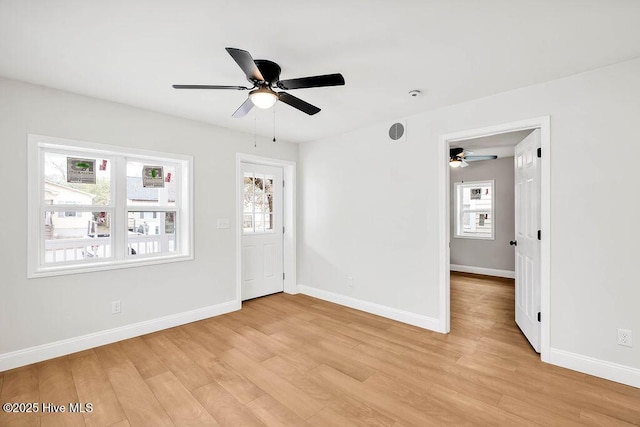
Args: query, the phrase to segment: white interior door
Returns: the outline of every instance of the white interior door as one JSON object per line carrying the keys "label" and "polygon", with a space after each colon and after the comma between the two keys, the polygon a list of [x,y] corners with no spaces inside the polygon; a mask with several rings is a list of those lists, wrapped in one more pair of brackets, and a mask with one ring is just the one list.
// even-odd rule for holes
{"label": "white interior door", "polygon": [[541,192],[540,175],[540,160],[537,155],[540,144],[540,130],[536,129],[516,146],[514,159],[515,173],[515,241],[516,259],[515,296],[515,312],[516,322],[536,352],[540,353],[540,329],[539,314],[541,305],[540,288],[540,259],[541,247],[538,233],[540,228],[540,197]]}
{"label": "white interior door", "polygon": [[242,216],[241,221],[243,225],[242,244],[242,280],[241,297],[245,300],[283,291],[284,282],[283,263],[283,168],[247,163],[242,163]]}

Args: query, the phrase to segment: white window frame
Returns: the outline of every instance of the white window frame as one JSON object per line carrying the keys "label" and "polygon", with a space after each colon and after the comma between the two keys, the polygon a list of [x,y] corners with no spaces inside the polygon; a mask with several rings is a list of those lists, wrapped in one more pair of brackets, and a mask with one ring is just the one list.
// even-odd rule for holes
{"label": "white window frame", "polygon": [[[476,181],[458,182],[454,183],[454,221],[455,227],[454,234],[454,238],[474,239],[485,240],[495,240],[495,226],[496,222],[495,209],[495,180],[483,180],[481,181]],[[470,188],[485,187],[487,186],[491,187],[491,206],[490,210],[486,209],[462,209],[463,188]],[[486,213],[490,215],[491,221],[491,232],[489,236],[480,233],[466,232],[462,230],[462,222],[464,213]]]}
{"label": "white window frame", "polygon": [[[159,152],[38,135],[28,134],[28,141],[28,248],[27,277],[32,278],[152,265],[194,260],[193,218],[193,156]],[[82,155],[101,156],[111,161],[111,201],[109,205],[74,206],[75,210],[105,211],[111,214],[111,223],[110,236],[112,257],[107,258],[79,260],[67,263],[44,264],[44,228],[43,213],[48,205],[44,204],[44,151],[61,152]],[[176,164],[178,182],[176,206],[170,208],[159,206],[135,206],[127,205],[126,160],[147,161],[151,164]],[[141,257],[129,256],[127,249],[128,233],[127,213],[129,210],[152,211],[176,211],[176,252]]]}

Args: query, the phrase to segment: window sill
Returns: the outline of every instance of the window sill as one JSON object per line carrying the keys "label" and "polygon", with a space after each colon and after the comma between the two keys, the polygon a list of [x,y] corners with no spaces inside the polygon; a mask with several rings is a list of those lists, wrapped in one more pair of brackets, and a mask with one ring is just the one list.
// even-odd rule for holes
{"label": "window sill", "polygon": [[71,275],[102,271],[141,267],[155,265],[177,262],[192,261],[195,257],[192,255],[171,255],[169,256],[160,256],[147,258],[139,260],[133,259],[114,261],[110,261],[98,263],[90,263],[74,266],[52,266],[42,267],[34,271],[30,271],[27,275],[27,279],[66,275]]}
{"label": "window sill", "polygon": [[491,236],[492,237],[476,236],[471,236],[463,235],[465,236],[457,235],[453,237],[457,239],[463,239],[482,240],[489,240],[494,241],[495,239],[495,237]]}

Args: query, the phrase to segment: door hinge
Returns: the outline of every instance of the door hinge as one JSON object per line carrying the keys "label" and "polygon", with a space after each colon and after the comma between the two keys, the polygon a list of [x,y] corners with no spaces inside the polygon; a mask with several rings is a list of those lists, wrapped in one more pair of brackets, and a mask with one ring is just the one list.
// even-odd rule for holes
{"label": "door hinge", "polygon": [[541,240],[541,230],[538,230],[537,233],[537,239],[540,240]]}
{"label": "door hinge", "polygon": [[541,158],[542,154],[541,147],[540,147],[538,148],[537,149],[537,157],[540,158]]}
{"label": "door hinge", "polygon": [[285,280],[285,274],[283,271],[283,280]]}
{"label": "door hinge", "polygon": [[285,186],[285,181],[283,179],[282,185],[284,189]]}
{"label": "door hinge", "polygon": [[537,318],[538,322],[541,322],[541,312],[538,312],[537,314]]}
{"label": "door hinge", "polygon": [[283,225],[282,231],[283,229],[282,233],[283,232],[284,235],[285,233],[285,228]]}

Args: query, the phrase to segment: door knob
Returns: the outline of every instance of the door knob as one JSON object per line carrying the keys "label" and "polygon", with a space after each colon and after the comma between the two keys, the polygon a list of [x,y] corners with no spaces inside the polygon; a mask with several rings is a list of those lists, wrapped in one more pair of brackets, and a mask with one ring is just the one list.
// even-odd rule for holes
{"label": "door knob", "polygon": [[517,246],[517,241],[513,240],[508,243],[512,246]]}

